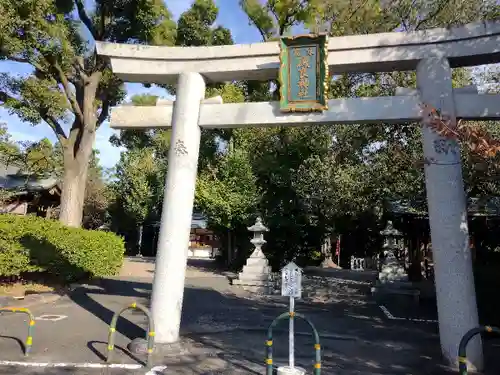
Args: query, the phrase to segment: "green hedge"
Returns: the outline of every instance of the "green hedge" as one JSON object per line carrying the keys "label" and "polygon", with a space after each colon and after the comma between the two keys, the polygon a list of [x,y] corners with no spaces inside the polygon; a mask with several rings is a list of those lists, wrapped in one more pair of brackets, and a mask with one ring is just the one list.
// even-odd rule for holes
{"label": "green hedge", "polygon": [[77,280],[89,276],[103,276],[114,275],[120,270],[125,250],[123,239],[113,233],[101,231],[94,231],[77,228],[69,228],[56,221],[29,215],[23,216],[4,214],[0,214],[0,276],[16,276],[30,272],[46,272],[67,281]]}

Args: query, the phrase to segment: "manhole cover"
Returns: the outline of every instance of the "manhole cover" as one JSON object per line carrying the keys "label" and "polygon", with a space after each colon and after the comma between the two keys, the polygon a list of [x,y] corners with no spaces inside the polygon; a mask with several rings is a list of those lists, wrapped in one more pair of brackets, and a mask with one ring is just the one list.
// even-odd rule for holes
{"label": "manhole cover", "polygon": [[50,315],[46,314],[48,315],[42,315],[38,317],[35,318],[35,320],[48,321],[59,321],[64,319],[68,317],[64,315]]}
{"label": "manhole cover", "polygon": [[131,353],[136,354],[143,355],[141,354],[146,354],[147,352],[148,347],[147,342],[144,338],[134,338],[127,346],[127,348]]}

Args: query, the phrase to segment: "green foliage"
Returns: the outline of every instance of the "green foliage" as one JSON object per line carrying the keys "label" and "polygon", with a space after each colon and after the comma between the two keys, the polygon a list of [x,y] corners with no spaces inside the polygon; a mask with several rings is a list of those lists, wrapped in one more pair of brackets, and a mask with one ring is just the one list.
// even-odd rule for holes
{"label": "green foliage", "polygon": [[[113,227],[121,232],[136,231],[137,226],[142,225],[149,219],[154,220],[159,218],[163,196],[163,188],[168,164],[167,160],[171,131],[158,129],[144,132],[128,131],[121,131],[120,136],[113,136],[111,141],[115,144],[126,148],[114,169],[114,181],[110,187],[115,199],[109,210],[113,223]],[[130,105],[144,106],[155,105],[158,97],[146,94],[132,97]]]}
{"label": "green foliage", "polygon": [[177,34],[176,45],[185,46],[199,46],[216,45],[233,44],[229,30],[221,27],[212,28],[215,22],[218,14],[218,8],[213,0],[196,0],[190,8],[180,16],[177,26]]}
{"label": "green foliage", "polygon": [[[179,46],[207,46],[228,45],[233,44],[233,41],[230,30],[224,27],[215,25],[218,14],[218,8],[213,0],[195,0],[191,7],[186,11],[180,15],[177,25],[177,32],[175,44]],[[176,89],[175,85],[165,85],[164,87],[174,96]]]}
{"label": "green foliage", "polygon": [[104,41],[166,45],[173,45],[176,37],[176,27],[170,13],[162,0],[126,0],[115,2],[97,0],[90,6],[79,0],[0,0],[0,59],[31,65],[33,71],[27,76],[18,76],[7,73],[0,73],[0,105],[23,120],[34,125],[44,122],[53,130],[62,148],[65,182],[62,193],[61,220],[70,226],[79,226],[82,218],[82,205],[86,181],[87,166],[91,158],[96,129],[107,119],[110,107],[122,101],[125,95],[122,83],[112,72],[107,61],[96,55],[93,41]]}
{"label": "green foliage", "polygon": [[240,5],[247,15],[251,24],[253,24],[260,32],[264,40],[269,40],[284,35],[289,32],[292,26],[300,24],[307,21],[314,13],[316,5],[316,1],[292,0],[269,0],[262,2],[258,0],[240,0]]}
{"label": "green foliage", "polygon": [[[425,197],[420,128],[419,124],[351,124],[297,129],[259,129],[243,130],[259,188],[261,192],[260,210],[271,230],[266,251],[275,265],[294,256],[308,258],[319,248],[324,237],[333,234],[343,234],[343,255],[355,251],[362,254],[373,250],[382,215],[388,201],[407,200],[425,201]],[[337,1],[312,1],[302,2],[241,0],[240,5],[266,41],[286,33],[294,25],[301,24],[313,31],[327,31],[333,36],[385,32],[403,29],[410,30],[453,25],[491,18],[498,6],[495,1],[406,1],[382,2],[378,0],[341,2]],[[334,76],[330,84],[329,94],[331,98],[379,96],[393,95],[396,87],[416,87],[414,72],[395,72],[391,73],[345,74]],[[245,91],[247,101],[269,100],[269,84],[262,82],[247,82]],[[470,84],[470,71],[456,68],[453,72],[454,88]],[[308,16],[301,14],[301,6],[308,6]],[[477,185],[477,181],[469,177],[468,184]],[[471,164],[466,162],[463,169],[468,170]]]}
{"label": "green foliage", "polygon": [[[270,229],[265,250],[275,267],[294,257],[302,262],[317,261],[318,251],[326,237],[342,234],[342,252],[346,257],[355,252],[361,255],[378,249],[378,234],[389,201],[425,201],[425,194],[420,124],[412,123],[399,124],[355,124],[296,128],[203,130],[201,144],[195,206],[209,217],[209,225],[224,242],[230,234],[240,250],[248,243],[247,226],[252,224],[258,211]],[[326,31],[333,36],[422,29],[439,26],[446,26],[493,18],[499,7],[494,0],[455,0],[451,1],[431,0],[407,1],[355,0],[346,2],[330,0],[239,0],[250,21],[261,33],[263,42],[291,33],[296,26],[315,31]],[[416,88],[415,72],[390,72],[386,73],[344,74],[332,76],[329,91],[329,98],[366,97],[394,95],[396,87]],[[218,9],[212,0],[199,0],[179,18],[175,44],[183,46],[204,46],[233,43],[228,30],[214,25]],[[122,199],[123,207],[131,207],[125,217],[144,217],[133,212],[147,212],[151,216],[158,217],[164,173],[151,173],[152,178],[140,177],[131,171],[119,183],[122,194],[126,191],[125,186],[135,186],[133,195],[143,202],[127,203]],[[267,101],[277,99],[276,82],[245,81],[207,85],[206,97],[221,95],[225,103]],[[157,166],[165,166],[170,132],[164,132],[164,138],[152,131],[136,134],[121,132],[121,144],[127,148],[122,168],[138,169],[140,165],[124,161],[137,158],[139,148],[144,147]],[[482,178],[469,157],[464,157],[464,171],[468,192],[481,194],[498,190],[497,181],[490,181],[493,173],[489,168]],[[468,69],[453,69],[453,87],[469,85],[472,77]],[[485,74],[498,82],[498,72],[490,71]],[[141,98],[135,105],[151,103],[148,98]]]}
{"label": "green foliage", "polygon": [[124,212],[138,223],[143,223],[149,213],[153,210],[157,196],[154,195],[154,191],[151,185],[157,182],[156,178],[159,171],[154,162],[152,150],[145,148],[137,149],[122,155],[121,159],[116,169],[116,176],[120,182],[117,186],[117,192],[123,205]]}
{"label": "green foliage", "polygon": [[[14,166],[19,168],[19,174],[25,177],[27,181],[34,178],[54,178],[61,179],[63,172],[63,157],[61,144],[58,142],[54,145],[46,138],[36,142],[15,142],[11,141],[7,128],[0,127],[0,162],[7,166]],[[83,226],[88,229],[96,229],[104,223],[106,213],[110,198],[110,192],[104,182],[103,175],[103,171],[99,164],[98,150],[93,150],[89,163],[88,170],[83,211]],[[4,202],[11,198],[14,192],[0,189],[0,202]]]}
{"label": "green foliage", "polygon": [[44,177],[55,176],[60,177],[63,173],[62,151],[59,144],[54,145],[46,138],[36,142],[20,142],[22,151],[15,163],[20,167],[23,172],[32,177]]}
{"label": "green foliage", "polygon": [[77,280],[87,276],[104,276],[115,275],[119,270],[123,261],[124,247],[123,240],[113,233],[65,227],[59,222],[34,216],[0,215],[0,276],[13,276],[31,272],[47,272],[66,281]]}
{"label": "green foliage", "polygon": [[221,156],[216,165],[208,168],[200,173],[197,181],[196,194],[196,202],[198,209],[205,213],[209,218],[209,223],[212,228],[222,228],[229,229],[248,222],[255,211],[259,196],[255,178],[250,164],[248,155],[244,150],[240,149]]}
{"label": "green foliage", "polygon": [[112,191],[108,185],[104,182],[103,170],[99,163],[99,152],[95,149],[90,160],[87,182],[87,186],[85,192],[85,197],[83,211],[83,220],[82,224],[85,229],[96,229],[105,224],[107,220],[107,211],[112,199]]}
{"label": "green foliage", "polygon": [[19,146],[16,142],[12,140],[11,136],[8,131],[7,124],[3,123],[0,123],[0,162],[5,165],[9,165],[13,160],[17,160],[21,152]]}

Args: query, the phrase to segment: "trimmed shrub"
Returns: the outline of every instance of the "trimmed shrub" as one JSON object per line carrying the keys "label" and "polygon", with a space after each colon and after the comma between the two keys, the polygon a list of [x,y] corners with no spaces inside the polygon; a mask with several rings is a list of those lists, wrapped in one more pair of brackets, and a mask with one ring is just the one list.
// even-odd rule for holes
{"label": "trimmed shrub", "polygon": [[77,280],[86,277],[115,275],[119,271],[122,264],[125,250],[123,239],[111,232],[97,231],[66,227],[57,221],[29,215],[23,216],[4,214],[0,214],[0,276],[17,276],[21,274],[32,272],[46,272],[65,281]]}

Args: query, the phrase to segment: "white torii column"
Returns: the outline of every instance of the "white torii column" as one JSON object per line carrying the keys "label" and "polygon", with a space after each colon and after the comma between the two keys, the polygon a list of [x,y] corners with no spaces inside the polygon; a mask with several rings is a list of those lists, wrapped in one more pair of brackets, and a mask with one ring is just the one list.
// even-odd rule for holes
{"label": "white torii column", "polygon": [[[442,351],[446,359],[452,364],[456,364],[460,338],[470,329],[478,326],[478,316],[468,230],[467,211],[460,157],[460,149],[457,143],[453,140],[442,137],[425,125],[424,119],[423,128],[423,146],[425,161],[425,175],[434,267],[440,338]],[[442,111],[442,113],[455,118],[456,114],[452,86],[451,69],[447,58],[436,58],[422,59],[417,68],[417,83],[422,102]],[[481,339],[477,335],[467,346],[467,357],[478,370],[483,366]]]}
{"label": "white torii column", "polygon": [[172,119],[172,132],[168,160],[168,169],[165,186],[155,271],[153,286],[151,308],[156,330],[155,343],[172,343],[177,341],[179,336],[186,268],[196,181],[201,132],[198,125],[201,102],[205,94],[205,83],[203,77],[197,73],[181,73],[178,79],[176,100],[174,104]]}

